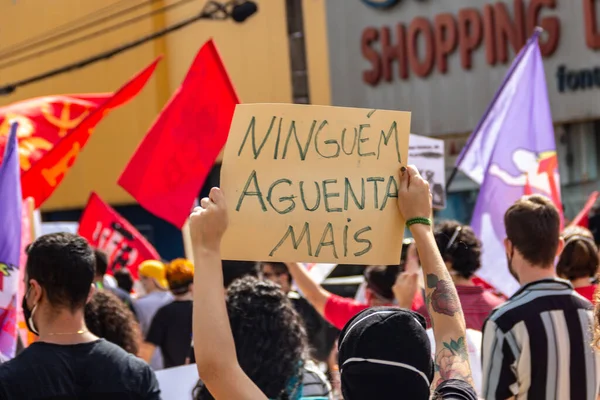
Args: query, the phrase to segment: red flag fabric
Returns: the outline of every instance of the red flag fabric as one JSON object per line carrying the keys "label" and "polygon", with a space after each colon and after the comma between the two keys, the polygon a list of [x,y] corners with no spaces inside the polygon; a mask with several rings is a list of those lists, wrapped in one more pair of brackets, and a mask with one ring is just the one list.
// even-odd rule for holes
{"label": "red flag fabric", "polygon": [[[96,126],[108,112],[124,104],[135,97],[144,87],[152,75],[161,57],[159,57],[113,94],[98,103],[77,125],[68,130],[60,131],[58,140],[26,170],[21,173],[21,181],[23,198],[30,197],[34,198],[36,208],[40,208],[58,186],[82,149]],[[60,139],[60,132],[65,132],[64,136]]]}
{"label": "red flag fabric", "polygon": [[112,92],[104,94],[85,94],[50,96],[36,98],[23,101],[0,108],[0,162],[4,151],[11,123],[15,121],[19,123],[17,134],[19,149],[19,158],[22,173],[28,170],[40,159],[61,139],[65,136],[93,111],[112,96]]}
{"label": "red flag fabric", "polygon": [[230,80],[213,41],[209,40],[200,50],[180,87],[158,117],[126,167],[117,183],[135,198],[143,208],[181,229],[206,178],[226,141],[235,106],[239,103],[238,97]]}
{"label": "red flag fabric", "polygon": [[577,216],[573,219],[569,225],[569,227],[576,226],[580,226],[588,228],[589,222],[589,218],[588,216],[591,210],[598,199],[600,195],[599,191],[595,191],[590,194],[584,206]]}
{"label": "red flag fabric", "polygon": [[78,234],[87,239],[91,246],[106,251],[109,261],[109,272],[122,267],[128,267],[134,279],[138,279],[138,268],[140,263],[146,260],[160,260],[159,254],[147,240],[126,220],[107,204],[103,202],[97,194],[92,193],[80,220]]}

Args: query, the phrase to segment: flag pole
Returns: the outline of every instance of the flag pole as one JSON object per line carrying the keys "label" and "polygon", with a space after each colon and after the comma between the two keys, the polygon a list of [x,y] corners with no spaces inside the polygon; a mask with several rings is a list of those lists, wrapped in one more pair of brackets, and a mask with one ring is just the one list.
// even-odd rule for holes
{"label": "flag pole", "polygon": [[539,36],[544,30],[539,26],[534,29],[534,31],[532,35],[521,49],[518,54],[515,61],[505,77],[500,87],[496,92],[492,101],[489,105],[480,121],[479,121],[477,126],[469,138],[465,146],[461,152],[451,173],[446,183],[446,192],[447,192],[459,169],[459,165],[461,164],[464,154],[466,154],[478,133],[480,132],[481,126],[493,108],[503,88],[510,79],[520,63],[525,53],[523,49],[527,48],[529,43],[534,40],[538,40]]}

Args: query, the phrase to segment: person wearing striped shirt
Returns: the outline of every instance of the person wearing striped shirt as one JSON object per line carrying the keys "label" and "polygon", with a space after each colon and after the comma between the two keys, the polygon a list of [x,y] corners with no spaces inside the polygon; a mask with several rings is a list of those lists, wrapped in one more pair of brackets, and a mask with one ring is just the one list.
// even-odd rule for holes
{"label": "person wearing striped shirt", "polygon": [[507,210],[504,217],[506,233],[505,246],[509,269],[522,286],[505,304],[495,309],[484,324],[482,352],[483,374],[483,395],[486,400],[503,399],[545,399],[596,400],[600,383],[600,360],[591,348],[593,315],[592,304],[576,292],[570,282],[555,277],[554,260],[565,244],[559,235],[560,225],[559,212],[550,200],[540,195],[524,196]]}

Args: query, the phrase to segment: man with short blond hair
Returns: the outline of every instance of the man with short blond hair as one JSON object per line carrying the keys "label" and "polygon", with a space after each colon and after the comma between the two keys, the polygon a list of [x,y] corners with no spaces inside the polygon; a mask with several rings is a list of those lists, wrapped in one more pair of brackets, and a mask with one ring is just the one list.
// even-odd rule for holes
{"label": "man with short blond hair", "polygon": [[560,235],[560,214],[552,202],[539,194],[521,198],[506,211],[504,220],[506,232],[505,247],[509,269],[522,286],[505,304],[494,310],[484,324],[482,353],[483,365],[483,397],[488,400],[513,398],[546,399],[569,399],[596,400],[600,381],[600,364],[590,345],[593,314],[591,303],[576,293],[570,282],[556,278],[554,263],[555,258],[562,250],[564,243]]}

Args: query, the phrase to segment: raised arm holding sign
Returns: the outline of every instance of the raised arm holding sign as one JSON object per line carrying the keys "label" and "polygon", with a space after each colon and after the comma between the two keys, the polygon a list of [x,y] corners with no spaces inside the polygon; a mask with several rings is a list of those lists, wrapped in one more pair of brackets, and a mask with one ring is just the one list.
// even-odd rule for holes
{"label": "raised arm holding sign", "polygon": [[348,263],[359,264],[394,264],[399,263],[404,224],[394,205],[398,190],[397,172],[401,164],[406,164],[411,113],[393,111],[283,104],[250,104],[237,106],[230,130],[221,173],[221,186],[227,201],[231,224],[221,245],[225,259]]}

